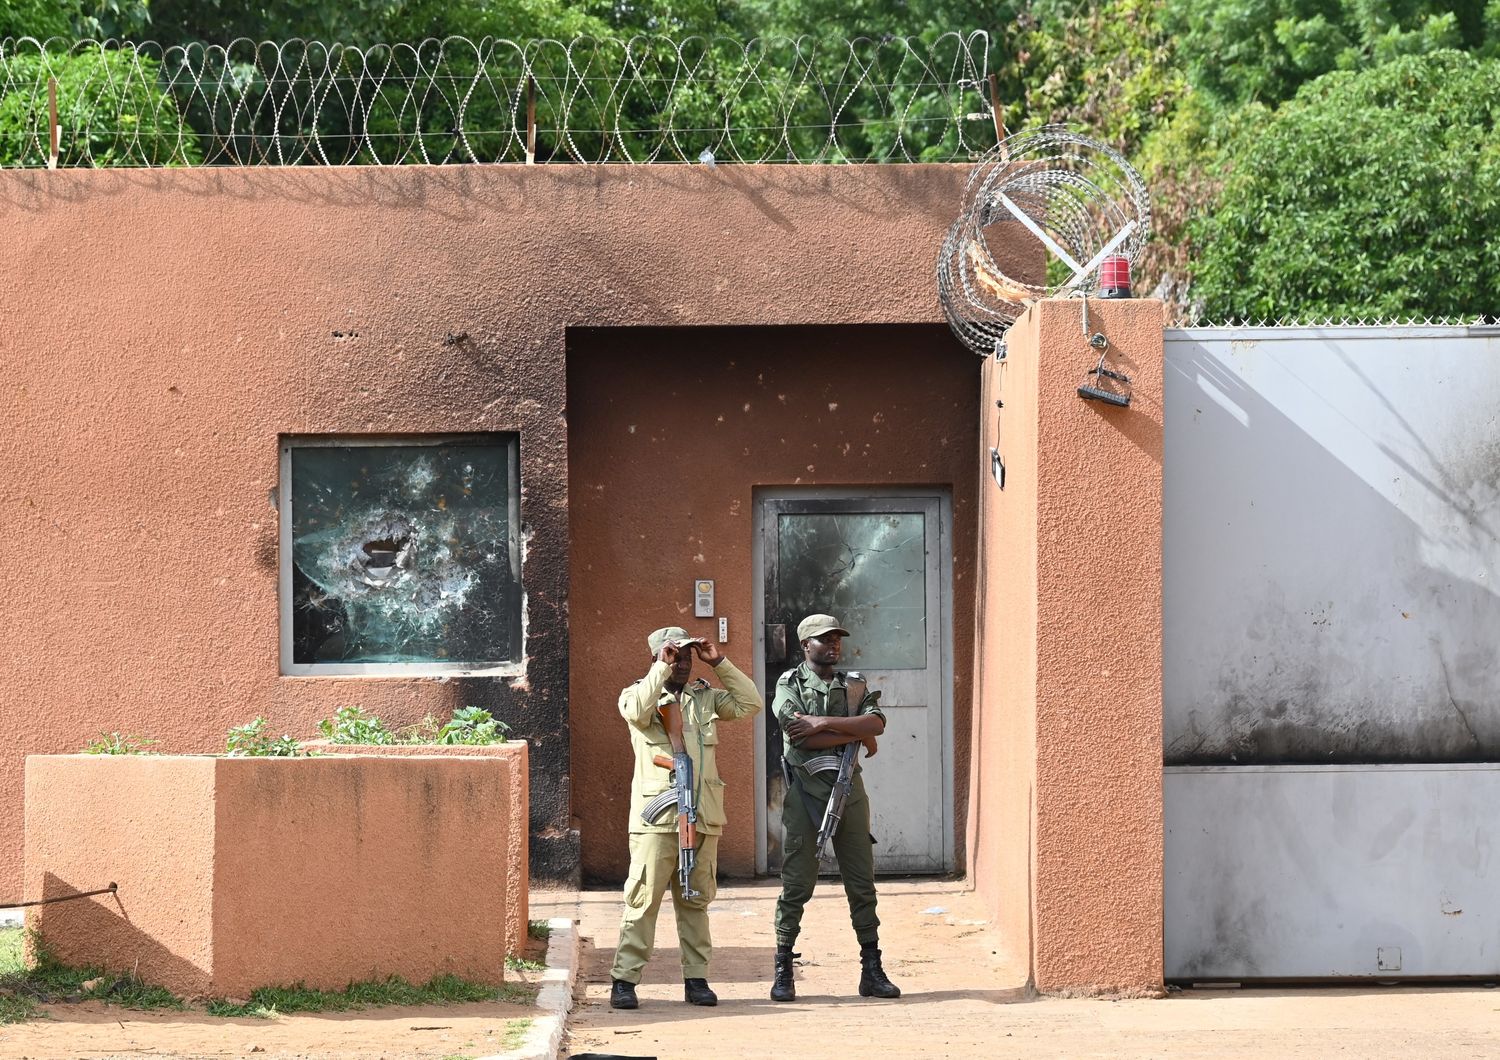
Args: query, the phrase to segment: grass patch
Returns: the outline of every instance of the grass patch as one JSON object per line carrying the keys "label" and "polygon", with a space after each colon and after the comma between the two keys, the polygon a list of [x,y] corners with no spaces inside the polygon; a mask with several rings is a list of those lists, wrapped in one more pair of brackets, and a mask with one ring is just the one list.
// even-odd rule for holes
{"label": "grass patch", "polygon": [[35,1001],[21,993],[16,992],[12,985],[24,971],[24,929],[18,926],[0,929],[0,1026],[24,1021],[35,1016],[38,1011]]}
{"label": "grass patch", "polygon": [[512,954],[505,957],[505,966],[508,971],[540,972],[545,971],[545,962],[522,957]]}
{"label": "grass patch", "polygon": [[32,1018],[39,1013],[36,1004],[28,998],[6,993],[0,987],[0,1026],[22,1022]]}
{"label": "grass patch", "polygon": [[24,928],[16,926],[0,928],[0,977],[8,977],[24,971]]}
{"label": "grass patch", "polygon": [[529,1006],[535,1003],[539,990],[538,986],[525,983],[505,983],[496,993],[495,999],[503,1003]]}
{"label": "grass patch", "polygon": [[[224,999],[210,1001],[206,1009],[214,1016],[266,1018],[296,1013],[355,1011],[374,1006],[440,1004],[494,1001],[529,1004],[536,992],[525,984],[506,984],[498,988],[466,980],[453,975],[442,975],[418,987],[399,977],[351,984],[342,991],[314,990],[301,985],[261,988],[253,992],[246,1003],[234,1003]],[[516,1001],[516,987],[523,988],[528,1001]]]}
{"label": "grass patch", "polygon": [[504,1037],[501,1044],[501,1051],[506,1052],[518,1049],[534,1022],[530,1017],[507,1021]]}
{"label": "grass patch", "polygon": [[544,920],[530,920],[528,923],[528,936],[534,939],[543,940],[549,939],[551,930],[549,922]]}
{"label": "grass patch", "polygon": [[[38,943],[36,967],[27,970],[24,963],[24,930],[18,927],[0,929],[0,1026],[37,1017],[42,1003],[93,1000],[140,1010],[185,1010],[190,1006],[162,987],[148,985],[130,976],[107,973],[97,968],[73,968],[57,961]],[[534,1004],[538,988],[527,983],[508,983],[495,987],[444,974],[418,987],[399,977],[352,984],[342,991],[319,991],[300,986],[263,988],[253,992],[245,1003],[211,999],[205,1007],[210,1016],[268,1018],[286,1014],[352,1011],[378,1006],[469,1003],[490,1001],[527,1006]],[[541,964],[519,958],[507,958],[507,967],[531,969]]]}
{"label": "grass patch", "polygon": [[34,967],[27,969],[24,964],[23,931],[19,928],[0,931],[0,1023],[16,1022],[37,1015],[39,1003],[92,1000],[139,1010],[182,1010],[187,1007],[183,1000],[162,987],[149,985],[130,975],[111,973],[97,967],[72,967],[57,961],[39,941],[35,946],[36,960]]}

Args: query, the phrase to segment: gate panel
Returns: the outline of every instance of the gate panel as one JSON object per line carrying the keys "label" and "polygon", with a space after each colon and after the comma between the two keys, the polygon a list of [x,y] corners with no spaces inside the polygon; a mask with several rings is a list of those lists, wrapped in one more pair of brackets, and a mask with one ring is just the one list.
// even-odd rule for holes
{"label": "gate panel", "polygon": [[1500,794],[1500,670],[1492,662],[1500,625],[1500,339],[1493,327],[1198,329],[1167,332],[1163,542],[1163,736],[1165,760],[1165,967],[1168,978],[1437,977],[1497,974],[1494,847],[1500,840],[1493,809]]}
{"label": "gate panel", "polygon": [[1165,907],[1165,976],[1178,979],[1492,977],[1500,973],[1500,890],[1496,886],[1493,808],[1500,804],[1500,765],[1239,767],[1169,768],[1164,778],[1166,841]]}

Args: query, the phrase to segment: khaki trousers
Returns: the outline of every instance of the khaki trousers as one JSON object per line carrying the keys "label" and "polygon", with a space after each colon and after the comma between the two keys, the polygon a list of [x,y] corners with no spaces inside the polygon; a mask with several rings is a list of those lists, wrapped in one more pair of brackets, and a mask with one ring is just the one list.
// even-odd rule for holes
{"label": "khaki trousers", "polygon": [[653,951],[657,919],[664,893],[671,890],[680,947],[683,978],[707,978],[712,949],[708,907],[716,893],[716,879],[718,835],[699,835],[695,867],[689,883],[700,895],[690,900],[683,900],[678,873],[678,835],[674,833],[634,833],[630,835],[631,866],[624,888],[624,910],[616,952],[611,973],[612,978],[636,984]]}

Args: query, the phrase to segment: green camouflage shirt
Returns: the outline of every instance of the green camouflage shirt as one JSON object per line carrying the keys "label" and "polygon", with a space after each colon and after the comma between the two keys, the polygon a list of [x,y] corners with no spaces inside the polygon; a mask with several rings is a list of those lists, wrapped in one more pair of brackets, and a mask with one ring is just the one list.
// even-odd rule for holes
{"label": "green camouflage shirt", "polygon": [[842,717],[874,715],[886,720],[878,704],[881,692],[868,689],[862,702],[852,712],[847,701],[846,673],[836,670],[832,682],[824,682],[805,662],[784,673],[778,681],[773,701],[772,711],[783,731],[783,755],[788,764],[794,767],[803,765],[812,758],[841,752],[841,748],[805,750],[797,746],[785,733],[786,727],[797,713],[813,716],[833,716]]}

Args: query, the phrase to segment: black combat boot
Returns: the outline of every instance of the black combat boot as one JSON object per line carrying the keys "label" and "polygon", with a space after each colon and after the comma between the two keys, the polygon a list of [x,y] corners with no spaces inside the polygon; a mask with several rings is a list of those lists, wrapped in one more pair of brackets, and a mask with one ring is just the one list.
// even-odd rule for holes
{"label": "black combat boot", "polygon": [[620,979],[613,979],[610,1000],[610,1006],[615,1009],[638,1009],[638,1002],[634,984]]}
{"label": "black combat boot", "polygon": [[795,1000],[796,994],[793,966],[793,960],[801,955],[793,953],[790,945],[778,945],[775,956],[775,968],[774,981],[770,993],[771,1001],[783,1002]]}
{"label": "black combat boot", "polygon": [[684,980],[684,993],[685,1001],[694,1005],[711,1007],[717,1005],[718,999],[716,994],[709,986],[705,978],[689,978]]}
{"label": "black combat boot", "polygon": [[876,943],[862,946],[860,957],[862,970],[858,991],[861,997],[873,997],[889,999],[901,997],[901,990],[889,980],[882,967],[881,952]]}

